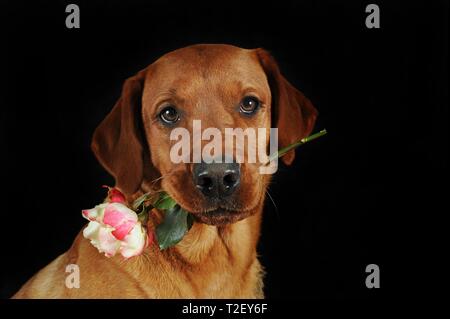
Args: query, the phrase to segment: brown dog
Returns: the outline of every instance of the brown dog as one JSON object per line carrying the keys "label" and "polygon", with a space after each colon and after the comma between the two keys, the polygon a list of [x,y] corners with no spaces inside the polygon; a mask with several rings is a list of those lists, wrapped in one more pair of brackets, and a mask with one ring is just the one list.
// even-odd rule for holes
{"label": "brown dog", "polygon": [[[248,50],[226,45],[194,45],[167,54],[125,82],[122,95],[111,112],[99,126],[94,135],[92,148],[99,161],[115,178],[117,187],[125,193],[130,200],[155,188],[165,190],[185,209],[193,214],[196,220],[192,228],[179,244],[161,252],[156,244],[148,247],[143,254],[125,261],[119,256],[108,258],[101,254],[80,233],[70,249],[30,279],[14,297],[23,298],[263,298],[262,268],[257,258],[256,247],[259,235],[262,210],[266,190],[270,176],[258,174],[258,164],[243,163],[219,164],[173,164],[169,157],[170,148],[173,144],[169,137],[172,127],[184,127],[192,132],[192,120],[201,119],[203,128],[214,127],[222,130],[227,127],[260,128],[279,127],[279,147],[285,146],[310,134],[315,122],[317,112],[309,100],[282,76],[273,58],[263,49]],[[80,288],[67,288],[65,284],[68,264],[77,264],[80,270]],[[147,228],[152,229],[161,221],[160,212],[153,211]],[[282,158],[287,165],[293,161],[296,153],[292,151]]]}

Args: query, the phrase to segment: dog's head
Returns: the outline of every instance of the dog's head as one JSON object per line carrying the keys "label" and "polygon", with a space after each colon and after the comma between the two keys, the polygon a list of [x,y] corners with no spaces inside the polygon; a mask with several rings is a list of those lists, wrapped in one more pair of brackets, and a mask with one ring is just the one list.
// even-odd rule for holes
{"label": "dog's head", "polygon": [[[248,50],[226,45],[195,45],[170,52],[125,82],[121,96],[111,112],[94,132],[92,148],[99,161],[115,178],[117,187],[129,196],[139,190],[142,184],[154,182],[201,222],[217,225],[238,221],[254,213],[264,198],[269,177],[258,173],[260,164],[247,161],[236,163],[234,144],[226,142],[225,128],[263,128],[278,127],[278,144],[280,148],[288,145],[310,134],[318,113],[309,100],[283,77],[274,59],[263,49]],[[177,141],[169,139],[174,128],[184,128],[192,135],[187,145],[191,151],[190,163],[172,161],[170,155]],[[224,154],[231,154],[232,163],[223,157],[218,158],[213,150],[205,151],[209,141],[202,141],[200,136],[195,136],[194,120],[200,120],[201,129],[216,128],[206,134],[206,138],[222,140],[221,148]],[[193,157],[199,145],[202,152],[202,161],[193,163]],[[292,151],[282,158],[286,164],[292,163],[296,152]],[[269,138],[262,141],[267,150]]]}

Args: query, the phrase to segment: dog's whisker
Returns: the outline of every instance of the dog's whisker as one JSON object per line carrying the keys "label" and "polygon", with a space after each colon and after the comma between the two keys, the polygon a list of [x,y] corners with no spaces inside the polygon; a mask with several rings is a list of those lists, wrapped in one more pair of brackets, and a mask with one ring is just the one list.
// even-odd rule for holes
{"label": "dog's whisker", "polygon": [[173,170],[169,172],[160,176],[157,178],[149,182],[152,184],[154,184],[159,181],[171,175],[176,171],[174,170]]}
{"label": "dog's whisker", "polygon": [[166,173],[165,175],[161,175],[161,176],[149,182],[152,184],[154,184],[160,180],[164,179],[167,175]]}
{"label": "dog's whisker", "polygon": [[161,188],[157,190],[154,188],[156,183],[161,180],[167,177],[172,174],[173,174],[174,171],[171,171],[158,177],[152,180],[145,183],[146,185],[141,189],[142,193],[154,192],[159,193],[165,191]]}
{"label": "dog's whisker", "polygon": [[276,215],[279,221],[280,217],[280,216],[278,208],[273,198],[269,192],[267,188],[266,191],[265,191],[273,205],[275,209]]}

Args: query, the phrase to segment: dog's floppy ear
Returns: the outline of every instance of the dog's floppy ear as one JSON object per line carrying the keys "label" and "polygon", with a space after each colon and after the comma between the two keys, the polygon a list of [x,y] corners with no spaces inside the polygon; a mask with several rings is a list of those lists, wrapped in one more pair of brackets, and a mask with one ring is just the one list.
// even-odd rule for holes
{"label": "dog's floppy ear", "polygon": [[[268,80],[272,96],[272,121],[278,129],[278,145],[280,149],[289,145],[309,135],[313,129],[318,112],[307,97],[288,82],[281,73],[275,59],[265,50],[260,48],[255,50],[261,65],[263,68]],[[285,164],[289,165],[294,161],[296,151],[292,150],[282,157]]]}
{"label": "dog's floppy ear", "polygon": [[145,138],[142,133],[141,124],[142,120],[141,115],[141,102],[146,70],[142,70],[136,75],[126,80],[123,87],[121,96],[111,111],[95,130],[91,146],[94,153],[101,165],[115,178],[116,186],[127,195],[131,195],[139,189],[144,175],[144,164],[145,152],[149,152],[148,147],[144,142]]}

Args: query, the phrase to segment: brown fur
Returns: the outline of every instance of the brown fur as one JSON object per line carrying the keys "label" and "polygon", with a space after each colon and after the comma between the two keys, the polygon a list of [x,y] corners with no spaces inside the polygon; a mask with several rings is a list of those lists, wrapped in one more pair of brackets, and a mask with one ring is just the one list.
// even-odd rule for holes
{"label": "brown fur", "polygon": [[[226,209],[232,206],[232,214],[219,217],[206,213],[217,208],[208,203],[192,183],[192,164],[173,164],[168,157],[172,143],[169,139],[170,130],[158,123],[157,116],[163,101],[168,100],[183,111],[183,119],[177,124],[192,131],[192,119],[202,119],[202,128],[215,127],[222,129],[226,127],[263,127],[278,126],[280,148],[310,134],[317,114],[311,103],[282,76],[273,58],[263,49],[247,50],[227,45],[196,45],[170,52],[126,82],[121,97],[111,112],[99,126],[94,135],[92,148],[99,161],[116,178],[116,186],[124,192],[130,200],[151,189],[164,189],[183,207],[197,217],[193,227],[178,245],[163,251],[153,244],[140,256],[124,261],[120,255],[109,259],[103,256],[80,233],[69,250],[31,278],[14,297],[19,298],[263,298],[262,268],[257,258],[256,247],[259,238],[262,210],[266,189],[271,177],[257,173],[258,164],[241,163],[241,185]],[[264,105],[253,118],[243,117],[235,108],[246,93],[256,95]],[[68,289],[65,285],[67,264],[77,264],[80,269],[80,288]],[[153,210],[147,227],[152,231],[162,218],[159,212]],[[288,165],[293,161],[295,153],[290,151],[283,159]]]}

